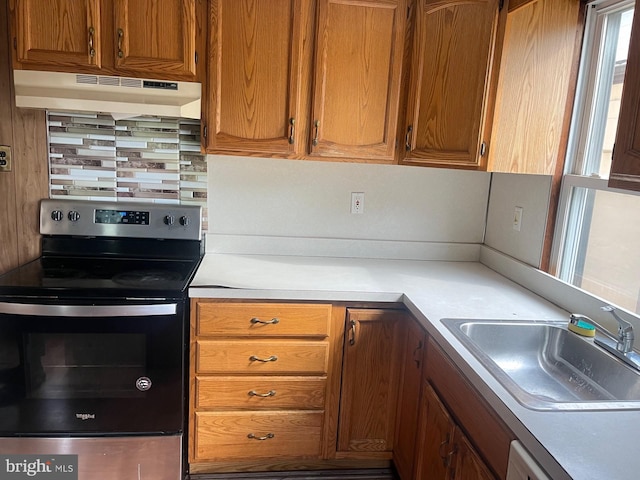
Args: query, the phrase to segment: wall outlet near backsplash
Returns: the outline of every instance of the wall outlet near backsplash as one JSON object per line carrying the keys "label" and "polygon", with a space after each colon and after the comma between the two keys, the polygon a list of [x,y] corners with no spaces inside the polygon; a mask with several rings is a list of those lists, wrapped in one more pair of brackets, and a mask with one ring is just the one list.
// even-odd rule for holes
{"label": "wall outlet near backsplash", "polygon": [[10,172],[12,167],[11,158],[11,146],[0,146],[0,172]]}

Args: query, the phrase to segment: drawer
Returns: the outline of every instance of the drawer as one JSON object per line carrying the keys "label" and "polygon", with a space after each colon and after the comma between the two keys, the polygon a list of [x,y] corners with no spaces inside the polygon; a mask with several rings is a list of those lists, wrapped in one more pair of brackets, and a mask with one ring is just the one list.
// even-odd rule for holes
{"label": "drawer", "polygon": [[326,379],[315,377],[281,377],[277,376],[267,377],[200,377],[196,377],[196,408],[235,409],[297,409],[316,410],[324,408]]}
{"label": "drawer", "polygon": [[195,414],[195,455],[197,460],[248,459],[275,457],[321,457],[321,436],[323,412],[282,411],[278,412],[200,412]]}
{"label": "drawer", "polygon": [[322,341],[292,341],[244,340],[240,341],[222,340],[196,340],[196,373],[227,374],[231,373],[242,374],[296,374],[321,375],[326,374],[329,343]]}
{"label": "drawer", "polygon": [[198,302],[196,308],[196,334],[203,336],[282,336],[323,337],[328,336],[331,313],[331,305],[301,304],[269,304]]}

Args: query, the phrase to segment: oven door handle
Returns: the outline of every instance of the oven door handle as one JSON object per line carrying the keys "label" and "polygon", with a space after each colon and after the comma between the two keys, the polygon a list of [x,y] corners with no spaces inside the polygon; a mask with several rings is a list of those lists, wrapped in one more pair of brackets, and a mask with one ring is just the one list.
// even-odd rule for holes
{"label": "oven door handle", "polygon": [[0,302],[0,314],[26,315],[31,316],[60,317],[100,317],[155,316],[175,315],[177,312],[177,304],[114,305],[53,305]]}

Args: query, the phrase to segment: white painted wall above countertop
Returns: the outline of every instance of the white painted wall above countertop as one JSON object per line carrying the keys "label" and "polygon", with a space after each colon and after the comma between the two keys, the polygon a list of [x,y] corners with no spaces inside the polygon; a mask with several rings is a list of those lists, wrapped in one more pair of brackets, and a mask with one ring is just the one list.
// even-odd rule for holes
{"label": "white painted wall above countertop", "polygon": [[[209,233],[214,234],[312,238],[412,242],[440,242],[482,244],[490,180],[490,173],[480,172],[403,166],[219,156],[209,155],[207,159],[209,175]],[[350,214],[351,192],[364,192],[364,214]]]}

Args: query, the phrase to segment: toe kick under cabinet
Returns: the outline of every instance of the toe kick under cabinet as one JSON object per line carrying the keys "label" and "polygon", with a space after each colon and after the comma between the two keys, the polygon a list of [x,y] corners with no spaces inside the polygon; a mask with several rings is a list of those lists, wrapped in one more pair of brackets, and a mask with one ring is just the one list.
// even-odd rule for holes
{"label": "toe kick under cabinet", "polygon": [[282,460],[323,459],[327,421],[328,373],[332,367],[331,339],[333,322],[332,306],[328,304],[253,303],[198,299],[192,301],[190,367],[189,463],[191,473],[231,470],[234,464],[247,466],[248,462]]}

